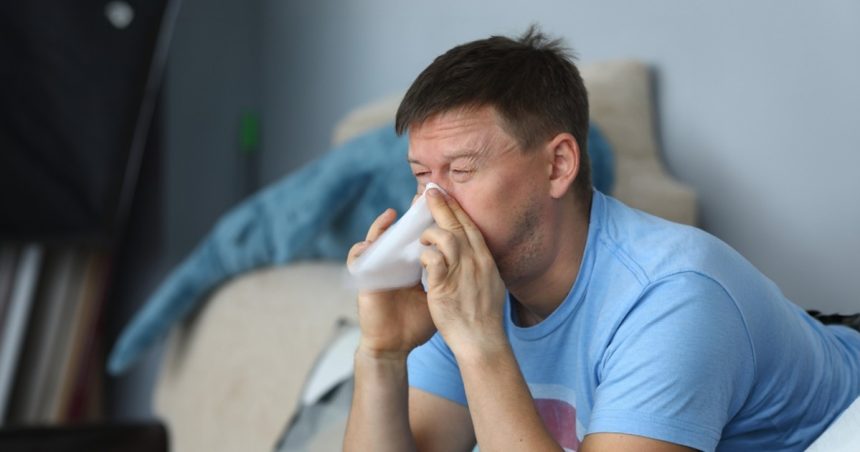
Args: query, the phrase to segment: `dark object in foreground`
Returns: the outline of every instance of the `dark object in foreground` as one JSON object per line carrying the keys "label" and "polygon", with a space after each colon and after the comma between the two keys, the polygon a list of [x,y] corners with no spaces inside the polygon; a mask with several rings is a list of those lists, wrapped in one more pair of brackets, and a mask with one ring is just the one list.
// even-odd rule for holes
{"label": "dark object in foreground", "polygon": [[847,315],[831,314],[822,314],[820,311],[810,310],[806,312],[814,318],[827,325],[834,324],[847,326],[860,332],[860,314]]}
{"label": "dark object in foreground", "polygon": [[147,422],[145,423],[93,424],[66,426],[28,426],[8,427],[0,429],[0,450],[7,452],[82,452],[86,451],[117,452],[168,452],[168,436],[166,428],[158,422]]}

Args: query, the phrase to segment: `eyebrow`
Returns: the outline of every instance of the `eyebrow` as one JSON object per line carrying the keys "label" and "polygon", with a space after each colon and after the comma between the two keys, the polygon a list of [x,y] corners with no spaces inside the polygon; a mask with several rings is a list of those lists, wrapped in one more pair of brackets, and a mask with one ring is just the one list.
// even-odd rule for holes
{"label": "eyebrow", "polygon": [[[476,161],[483,152],[479,150],[465,149],[467,150],[460,150],[449,153],[444,155],[444,158],[449,161],[452,161],[463,158],[467,158],[472,161]],[[407,159],[410,164],[416,164],[423,165],[421,162],[411,157],[407,156]]]}

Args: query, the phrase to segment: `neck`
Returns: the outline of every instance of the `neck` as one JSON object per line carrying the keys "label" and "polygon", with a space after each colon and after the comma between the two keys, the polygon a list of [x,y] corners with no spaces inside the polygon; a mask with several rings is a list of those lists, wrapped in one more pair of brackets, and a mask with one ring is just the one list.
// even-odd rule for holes
{"label": "neck", "polygon": [[585,206],[570,199],[563,199],[558,202],[568,202],[569,208],[561,208],[556,222],[550,226],[549,236],[554,240],[547,244],[548,257],[536,271],[525,277],[508,285],[508,290],[516,301],[513,306],[516,311],[520,326],[533,326],[547,317],[559,307],[569,293],[579,273],[588,235],[591,205],[591,198]]}

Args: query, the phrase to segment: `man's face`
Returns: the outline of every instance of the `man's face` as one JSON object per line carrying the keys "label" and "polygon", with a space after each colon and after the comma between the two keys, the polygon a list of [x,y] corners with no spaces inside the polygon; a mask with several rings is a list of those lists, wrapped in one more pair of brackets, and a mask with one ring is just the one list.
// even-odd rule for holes
{"label": "man's face", "polygon": [[482,233],[503,278],[508,284],[527,276],[545,251],[545,231],[543,218],[549,214],[548,180],[551,168],[540,150],[523,152],[514,138],[503,130],[500,119],[491,106],[475,109],[458,109],[435,115],[422,123],[411,127],[409,133],[409,163],[418,183],[418,193],[422,193],[427,183],[434,182],[442,187],[457,200]]}

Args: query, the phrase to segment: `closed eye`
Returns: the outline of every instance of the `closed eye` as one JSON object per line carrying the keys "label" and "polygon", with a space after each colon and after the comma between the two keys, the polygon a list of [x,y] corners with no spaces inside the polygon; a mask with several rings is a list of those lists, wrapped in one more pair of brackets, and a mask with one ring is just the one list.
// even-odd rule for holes
{"label": "closed eye", "polygon": [[476,170],[475,169],[474,167],[454,167],[450,168],[451,173],[456,174],[467,174],[472,173]]}
{"label": "closed eye", "polygon": [[460,183],[464,183],[470,180],[473,176],[474,170],[472,169],[455,169],[451,168],[451,179],[455,182]]}

